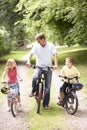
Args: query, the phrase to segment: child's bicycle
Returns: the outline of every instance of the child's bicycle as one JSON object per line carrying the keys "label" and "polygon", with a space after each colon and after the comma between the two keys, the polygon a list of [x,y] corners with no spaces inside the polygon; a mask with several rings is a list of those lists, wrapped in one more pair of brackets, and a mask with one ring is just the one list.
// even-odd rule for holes
{"label": "child's bicycle", "polygon": [[33,65],[32,66],[33,69],[38,68],[40,69],[41,73],[40,77],[38,79],[37,77],[36,86],[35,98],[37,103],[37,107],[36,112],[39,113],[40,113],[41,100],[44,98],[44,86],[45,84],[44,71],[46,71],[50,70],[54,67],[41,67]]}
{"label": "child's bicycle", "polygon": [[[79,77],[75,77],[71,78],[66,77],[64,78],[68,80],[68,84],[65,91],[63,100],[60,105],[61,106],[65,108],[68,114],[72,114],[71,115],[75,114],[78,108],[78,98],[76,92],[77,91],[81,90],[83,88],[83,84],[79,83],[78,78]],[[71,89],[69,85],[70,84],[70,80],[73,80],[71,79],[76,79],[74,80],[76,81],[74,85],[73,83]]]}
{"label": "child's bicycle", "polygon": [[16,116],[19,110],[18,107],[19,107],[19,103],[17,98],[18,94],[17,93],[17,89],[15,87],[15,83],[11,84],[9,89],[8,83],[4,82],[3,84],[5,85],[1,88],[1,92],[4,94],[8,94],[10,101],[10,109],[13,116],[13,117],[17,117]]}

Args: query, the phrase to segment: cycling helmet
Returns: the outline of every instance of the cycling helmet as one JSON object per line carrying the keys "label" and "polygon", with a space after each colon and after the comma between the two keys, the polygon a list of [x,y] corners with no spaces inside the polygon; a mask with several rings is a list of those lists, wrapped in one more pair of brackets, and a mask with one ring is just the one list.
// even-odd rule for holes
{"label": "cycling helmet", "polygon": [[7,84],[5,84],[1,89],[1,93],[6,94],[8,94],[10,89],[9,89]]}

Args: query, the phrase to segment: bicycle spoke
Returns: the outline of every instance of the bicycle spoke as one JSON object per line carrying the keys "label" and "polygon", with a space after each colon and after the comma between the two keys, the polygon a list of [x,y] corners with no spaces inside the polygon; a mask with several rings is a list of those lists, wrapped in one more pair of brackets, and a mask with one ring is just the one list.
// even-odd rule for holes
{"label": "bicycle spoke", "polygon": [[66,111],[70,114],[72,115],[73,114],[77,111],[78,105],[78,99],[75,93],[71,94],[73,95],[68,95],[68,97],[66,103]]}

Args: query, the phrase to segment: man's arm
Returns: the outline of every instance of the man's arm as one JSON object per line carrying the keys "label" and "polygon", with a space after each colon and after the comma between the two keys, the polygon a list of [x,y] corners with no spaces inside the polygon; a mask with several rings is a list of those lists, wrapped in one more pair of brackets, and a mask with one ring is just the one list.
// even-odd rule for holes
{"label": "man's arm", "polygon": [[53,68],[56,69],[58,69],[58,60],[57,53],[53,55],[54,59],[54,64]]}
{"label": "man's arm", "polygon": [[34,54],[30,53],[28,59],[27,57],[27,61],[26,65],[30,67],[31,67],[31,63],[30,63],[33,55]]}

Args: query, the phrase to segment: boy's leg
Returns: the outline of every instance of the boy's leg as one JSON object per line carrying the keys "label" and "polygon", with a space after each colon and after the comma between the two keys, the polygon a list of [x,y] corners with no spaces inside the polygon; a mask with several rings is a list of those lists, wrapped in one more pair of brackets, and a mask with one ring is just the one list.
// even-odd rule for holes
{"label": "boy's leg", "polygon": [[59,99],[58,103],[56,104],[60,105],[61,104],[64,97],[65,87],[66,87],[66,83],[65,82],[62,86],[61,88],[60,86],[60,91],[58,99]]}

